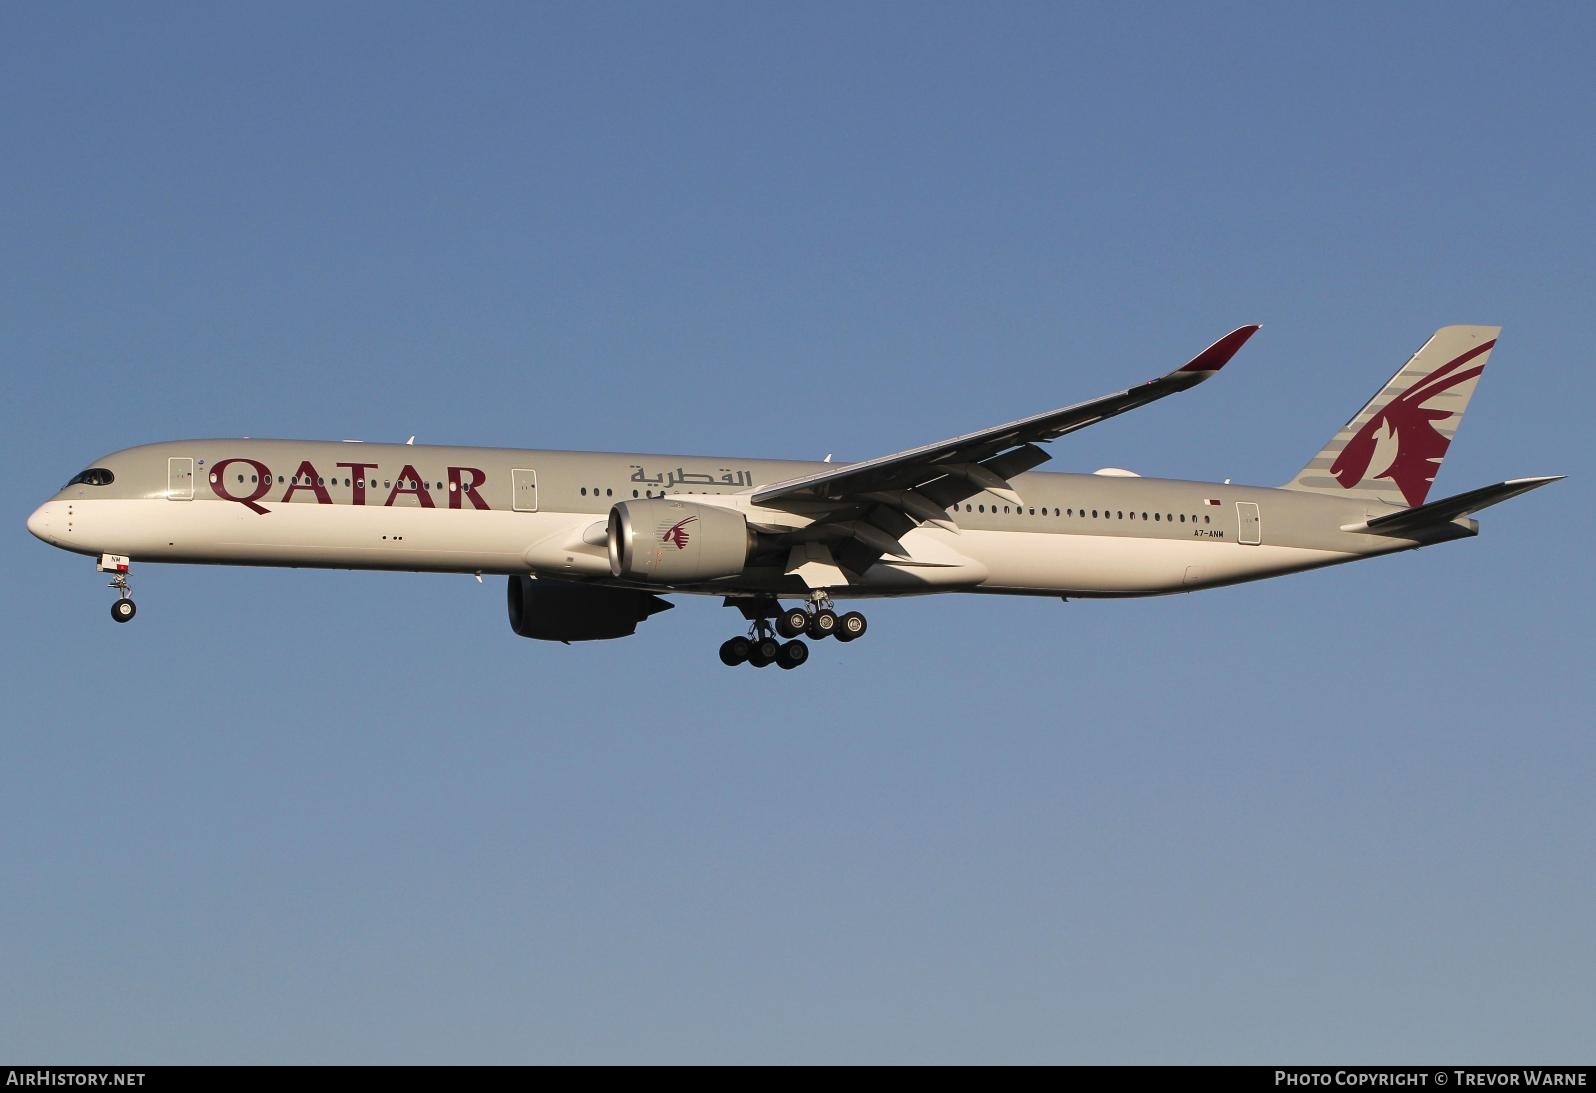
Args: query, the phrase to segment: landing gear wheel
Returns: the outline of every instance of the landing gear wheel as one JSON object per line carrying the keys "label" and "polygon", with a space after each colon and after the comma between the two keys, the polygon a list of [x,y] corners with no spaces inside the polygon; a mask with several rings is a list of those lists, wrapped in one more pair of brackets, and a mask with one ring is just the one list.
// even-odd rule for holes
{"label": "landing gear wheel", "polygon": [[836,634],[837,639],[842,642],[849,642],[863,636],[867,629],[867,622],[863,614],[856,612],[850,612],[840,617]]}
{"label": "landing gear wheel", "polygon": [[777,660],[778,666],[786,671],[800,666],[807,661],[809,654],[808,646],[800,640],[793,640],[783,644],[780,648]]}
{"label": "landing gear wheel", "polygon": [[745,637],[738,636],[730,639],[721,645],[719,655],[724,665],[731,666],[737,666],[745,662],[749,659],[752,649],[752,643]]}
{"label": "landing gear wheel", "polygon": [[783,611],[781,615],[777,618],[775,626],[777,631],[783,638],[792,639],[798,637],[806,632],[810,619],[807,611],[801,607],[794,607]]}
{"label": "landing gear wheel", "polygon": [[136,606],[133,600],[126,598],[116,600],[111,607],[111,616],[117,623],[124,623],[130,621],[136,614]]}
{"label": "landing gear wheel", "polygon": [[765,636],[752,643],[752,648],[748,661],[753,666],[762,668],[776,661],[782,646],[772,637]]}
{"label": "landing gear wheel", "polygon": [[838,622],[838,616],[831,609],[821,609],[810,619],[806,633],[812,638],[817,640],[822,639],[835,633]]}

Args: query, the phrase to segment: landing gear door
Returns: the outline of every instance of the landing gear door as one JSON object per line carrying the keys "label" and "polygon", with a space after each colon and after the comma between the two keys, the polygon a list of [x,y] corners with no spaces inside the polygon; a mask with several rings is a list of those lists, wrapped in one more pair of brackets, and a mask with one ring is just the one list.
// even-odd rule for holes
{"label": "landing gear door", "polygon": [[538,507],[537,496],[536,471],[528,469],[512,469],[513,511],[536,512]]}
{"label": "landing gear door", "polygon": [[1256,503],[1238,502],[1237,507],[1239,528],[1238,542],[1244,545],[1257,545],[1261,543],[1261,524],[1259,507]]}
{"label": "landing gear door", "polygon": [[180,458],[174,457],[168,459],[169,475],[167,498],[171,500],[184,501],[192,500],[194,495],[194,460],[190,458]]}

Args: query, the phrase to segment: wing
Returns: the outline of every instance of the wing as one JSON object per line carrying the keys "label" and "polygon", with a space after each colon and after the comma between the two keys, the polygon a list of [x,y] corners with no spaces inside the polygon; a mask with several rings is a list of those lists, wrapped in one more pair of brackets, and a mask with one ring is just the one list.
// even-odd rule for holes
{"label": "wing", "polygon": [[790,541],[829,542],[842,568],[860,574],[884,554],[909,558],[898,538],[920,523],[931,523],[957,533],[957,526],[947,520],[947,508],[985,491],[1018,505],[1022,500],[1008,480],[1046,461],[1051,455],[1037,445],[1194,386],[1218,372],[1260,327],[1255,324],[1237,328],[1172,372],[1119,392],[923,446],[763,486],[750,496],[755,505],[801,511],[815,520],[800,534],[789,536]]}
{"label": "wing", "polygon": [[[755,505],[799,508],[819,518],[808,538],[854,539],[876,557],[884,553],[906,556],[897,538],[916,525],[929,522],[957,531],[946,519],[946,508],[984,491],[1018,504],[1021,500],[1008,479],[1046,461],[1051,455],[1037,445],[1188,388],[1216,374],[1260,327],[1250,324],[1230,332],[1177,370],[1126,390],[919,447],[764,486],[751,495]],[[856,557],[867,566],[873,558]]]}

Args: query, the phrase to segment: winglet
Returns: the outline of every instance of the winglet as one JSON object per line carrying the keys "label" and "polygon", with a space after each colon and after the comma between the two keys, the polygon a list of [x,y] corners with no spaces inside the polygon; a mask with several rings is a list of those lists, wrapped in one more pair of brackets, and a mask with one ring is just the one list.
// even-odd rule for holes
{"label": "winglet", "polygon": [[1260,324],[1251,324],[1239,328],[1225,335],[1176,371],[1184,373],[1211,373],[1219,371],[1250,338],[1254,334],[1260,329]]}

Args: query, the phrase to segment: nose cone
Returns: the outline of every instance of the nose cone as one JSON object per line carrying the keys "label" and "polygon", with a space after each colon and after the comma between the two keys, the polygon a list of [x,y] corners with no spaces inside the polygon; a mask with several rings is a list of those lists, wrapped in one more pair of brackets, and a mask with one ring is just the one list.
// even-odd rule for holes
{"label": "nose cone", "polygon": [[56,541],[55,532],[60,521],[55,512],[57,505],[53,502],[47,502],[34,511],[27,521],[28,530],[36,537],[47,543],[54,545]]}

